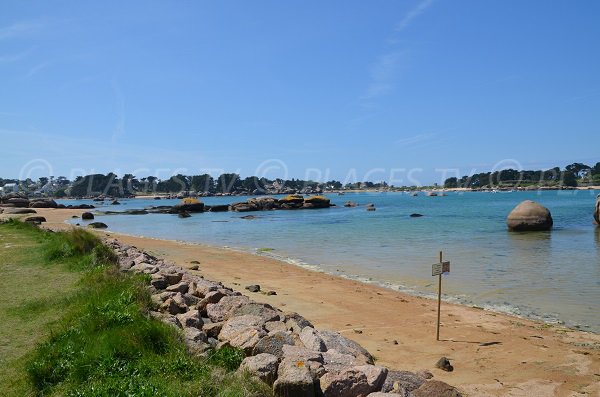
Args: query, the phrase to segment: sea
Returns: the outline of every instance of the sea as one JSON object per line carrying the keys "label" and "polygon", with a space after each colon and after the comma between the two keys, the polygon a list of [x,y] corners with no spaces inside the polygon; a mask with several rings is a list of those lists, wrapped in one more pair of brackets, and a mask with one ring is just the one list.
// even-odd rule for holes
{"label": "sea", "polygon": [[[125,234],[211,245],[272,257],[293,265],[378,285],[410,294],[431,297],[437,297],[437,277],[432,276],[432,265],[439,262],[440,250],[444,261],[450,261],[450,272],[443,275],[443,300],[543,321],[600,334],[600,228],[594,225],[592,215],[596,196],[600,191],[574,189],[573,191],[447,192],[445,196],[428,196],[423,191],[416,196],[403,192],[369,192],[325,195],[337,206],[327,209],[266,211],[247,213],[222,212],[193,214],[189,219],[167,214],[127,215],[98,215],[95,220],[108,224],[108,230]],[[508,232],[505,218],[517,204],[527,199],[536,201],[550,210],[554,220],[553,230],[546,232]],[[94,202],[97,211],[120,211],[180,203],[178,199],[124,199],[119,206]],[[207,205],[224,204],[247,200],[244,196],[202,198]],[[63,200],[63,204],[93,203],[88,200]],[[348,200],[360,205],[352,208],[343,207]],[[376,211],[367,211],[365,204],[374,204]],[[250,213],[255,219],[241,218]],[[79,219],[71,223],[86,223]]]}

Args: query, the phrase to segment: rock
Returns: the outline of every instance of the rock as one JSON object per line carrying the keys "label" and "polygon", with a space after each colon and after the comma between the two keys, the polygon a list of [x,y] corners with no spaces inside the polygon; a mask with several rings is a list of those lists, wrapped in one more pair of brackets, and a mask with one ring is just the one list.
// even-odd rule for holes
{"label": "rock", "polygon": [[200,264],[200,262],[196,260],[192,260],[191,262],[190,260],[190,264]]}
{"label": "rock", "polygon": [[405,396],[400,394],[394,393],[389,393],[377,392],[373,392],[375,393],[371,393],[366,397],[403,397]]}
{"label": "rock", "polygon": [[600,225],[600,194],[599,194],[596,199],[594,214],[594,219],[597,225]]}
{"label": "rock", "polygon": [[397,393],[403,396],[410,392],[419,388],[425,381],[425,379],[420,377],[414,373],[407,371],[389,371],[382,386],[381,391],[388,393],[388,392]]}
{"label": "rock", "polygon": [[205,333],[210,337],[217,338],[224,324],[224,322],[218,322],[216,323],[204,323],[203,327],[202,328]]}
{"label": "rock", "polygon": [[120,202],[119,201],[115,199],[115,201],[114,199],[111,203],[111,205],[120,205]]}
{"label": "rock", "polygon": [[275,397],[315,397],[315,382],[310,371],[303,362],[297,361],[299,362],[283,361],[278,368],[278,377],[273,385],[273,389]]}
{"label": "rock", "polygon": [[82,220],[92,220],[94,219],[94,215],[90,212],[83,212],[81,216]]}
{"label": "rock", "polygon": [[28,208],[30,204],[30,202],[27,198],[17,197],[13,197],[15,198],[10,198],[4,201],[8,204],[10,204],[13,206],[17,208]]}
{"label": "rock", "polygon": [[179,218],[187,218],[191,217],[191,214],[190,213],[186,211],[181,211],[183,212],[179,212],[178,215]]}
{"label": "rock", "polygon": [[260,292],[260,285],[248,285],[250,286],[246,286],[245,289],[255,293],[258,292]]}
{"label": "rock", "polygon": [[184,328],[184,335],[187,348],[190,353],[194,355],[199,355],[203,356],[207,351],[211,349],[211,345],[208,343],[208,339],[207,335],[203,332],[196,328]]}
{"label": "rock", "polygon": [[174,299],[177,297],[173,296],[175,297],[169,298],[165,301],[161,307],[164,310],[170,314],[174,315],[184,313],[187,311],[187,307],[183,301],[182,299]]}
{"label": "rock", "polygon": [[362,356],[367,364],[373,364],[373,358],[370,353],[356,342],[347,338],[336,332],[324,330],[325,331],[318,331],[318,334],[324,342],[327,350],[334,349],[338,352],[344,354],[349,354],[358,358]]}
{"label": "rock", "polygon": [[[305,199],[304,200],[304,207],[307,208],[329,208],[330,206],[330,199],[327,198],[323,196],[312,196]],[[310,204],[310,207],[306,206]]]}
{"label": "rock", "polygon": [[302,328],[300,335],[300,339],[307,348],[311,350],[322,352],[326,351],[325,343],[321,337],[317,334],[315,329],[309,326]]}
{"label": "rock", "polygon": [[152,286],[158,290],[162,290],[166,288],[168,285],[165,279],[162,275],[155,273],[156,274],[152,274],[150,282]]}
{"label": "rock", "polygon": [[200,316],[199,310],[189,310],[187,313],[179,314],[176,316],[179,322],[184,328],[187,327],[201,329],[203,326],[203,321]]}
{"label": "rock", "polygon": [[229,210],[231,211],[238,212],[242,212],[257,211],[260,209],[256,206],[251,203],[247,202],[237,202],[239,203],[234,203],[230,205]]}
{"label": "rock", "polygon": [[260,210],[270,210],[274,209],[278,207],[278,200],[272,197],[261,197],[257,198],[253,198],[248,200],[248,201],[251,205],[255,206]]}
{"label": "rock", "polygon": [[329,350],[329,351],[322,353],[324,363],[324,367],[327,372],[337,373],[349,368],[368,364],[362,355],[358,358],[353,356],[354,355],[340,353],[334,349]]}
{"label": "rock", "polygon": [[354,369],[347,369],[339,373],[327,373],[320,378],[320,386],[324,395],[328,397],[366,397],[370,392],[375,391],[367,382],[367,376],[361,371]]}
{"label": "rock", "polygon": [[377,209],[374,207],[367,207],[367,209],[366,207],[367,211],[374,211]]}
{"label": "rock", "polygon": [[265,295],[270,296],[272,296],[277,295],[276,291],[270,290],[266,292]]}
{"label": "rock", "polygon": [[4,208],[4,214],[12,214],[16,215],[21,214],[32,214],[37,213],[34,209],[26,208]]}
{"label": "rock", "polygon": [[252,354],[255,355],[263,353],[267,353],[275,356],[279,359],[283,359],[283,345],[294,345],[294,339],[288,331],[279,331],[267,335],[260,340],[256,345],[253,350]]}
{"label": "rock", "polygon": [[90,228],[101,229],[105,229],[109,227],[104,223],[100,222],[99,222],[93,222],[86,225]]}
{"label": "rock", "polygon": [[219,340],[226,342],[231,346],[242,349],[247,353],[250,353],[262,337],[266,335],[266,333],[263,329],[264,322],[262,318],[258,316],[248,315],[242,315],[244,316],[233,317],[225,322],[218,336]]}
{"label": "rock", "polygon": [[242,362],[240,366],[240,371],[246,371],[252,375],[257,377],[267,384],[272,385],[277,377],[277,371],[279,362],[278,358],[270,354],[265,353],[261,353],[254,356],[246,357]]}
{"label": "rock", "polygon": [[428,370],[424,369],[416,372],[416,375],[424,379],[430,379],[434,377],[434,375]]}
{"label": "rock", "polygon": [[180,282],[178,283],[167,287],[166,290],[170,292],[180,292],[183,294],[187,293],[189,289],[189,284],[186,282]]}
{"label": "rock", "polygon": [[448,372],[452,372],[454,368],[453,367],[450,362],[446,357],[442,357],[436,362],[435,366],[438,368]]}
{"label": "rock", "polygon": [[232,310],[230,315],[233,316],[249,315],[253,315],[258,316],[262,318],[264,323],[271,321],[275,321],[280,319],[280,315],[271,305],[253,302],[250,302],[237,307]]}
{"label": "rock", "polygon": [[190,268],[190,270],[197,270],[199,269],[199,265],[192,265]]}
{"label": "rock", "polygon": [[284,314],[285,323],[290,330],[295,333],[300,334],[301,330],[305,327],[309,326],[314,328],[312,324],[307,320],[303,317],[297,313],[293,312],[289,312]]}
{"label": "rock", "polygon": [[358,370],[364,373],[367,378],[367,382],[370,387],[372,391],[380,390],[386,378],[388,373],[388,369],[384,367],[372,365],[355,366],[354,369]]}
{"label": "rock", "polygon": [[229,205],[211,205],[209,211],[212,212],[225,212],[229,210]]}
{"label": "rock", "polygon": [[181,273],[162,273],[162,274],[168,285],[173,285],[179,283],[182,279],[183,274]]}
{"label": "rock", "polygon": [[410,214],[410,217],[423,217],[424,215],[417,213],[414,213]]}
{"label": "rock", "polygon": [[347,201],[344,205],[344,207],[356,207],[359,205],[355,202],[351,201]]}
{"label": "rock", "polygon": [[230,314],[233,310],[246,304],[250,301],[246,296],[224,296],[218,303],[212,304],[208,304],[206,307],[206,311],[209,318],[214,322],[218,322],[227,320],[230,316]]}
{"label": "rock", "polygon": [[265,328],[268,333],[282,331],[286,331],[288,330],[286,324],[282,321],[270,321],[265,323]]}
{"label": "rock", "polygon": [[44,222],[46,222],[46,218],[41,216],[31,216],[33,217],[29,217],[25,218],[25,222],[38,224]]}
{"label": "rock", "polygon": [[[219,290],[220,284],[206,280],[199,278],[201,279],[196,279],[195,284],[195,289],[194,294],[199,297],[204,297],[211,292]],[[213,302],[212,301],[208,303],[215,303],[219,300]],[[224,291],[220,292],[225,295]]]}
{"label": "rock", "polygon": [[550,230],[553,225],[553,220],[550,211],[546,208],[535,202],[530,200],[525,200],[515,207],[510,213],[507,218],[507,225],[509,230],[514,231],[541,231]]}
{"label": "rock", "polygon": [[181,326],[175,316],[165,313],[153,311],[150,311],[149,314],[150,317],[158,320],[171,326],[178,328],[182,327]]}
{"label": "rock", "polygon": [[182,202],[172,207],[171,210],[172,213],[188,212],[192,213],[197,212],[204,212],[204,204],[198,200],[193,198],[187,198],[182,200]]}
{"label": "rock", "polygon": [[433,380],[425,383],[413,392],[413,397],[462,397],[461,393],[455,388],[443,382],[435,380]]}
{"label": "rock", "polygon": [[240,217],[240,219],[251,220],[256,219],[259,217],[252,215],[248,215]]}
{"label": "rock", "polygon": [[57,208],[58,206],[56,202],[52,199],[48,198],[46,198],[41,199],[34,199],[30,201],[29,207],[32,208]]}

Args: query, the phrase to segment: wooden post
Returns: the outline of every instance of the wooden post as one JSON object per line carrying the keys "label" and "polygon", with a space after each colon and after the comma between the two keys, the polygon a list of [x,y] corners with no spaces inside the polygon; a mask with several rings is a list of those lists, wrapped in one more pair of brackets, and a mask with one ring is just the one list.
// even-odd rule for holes
{"label": "wooden post", "polygon": [[[442,273],[437,276],[439,277],[438,282],[438,302],[437,323],[437,327],[436,340],[439,341],[440,329],[440,321],[441,299],[442,277]],[[439,262],[442,263],[443,261],[443,254],[441,250],[439,253]]]}

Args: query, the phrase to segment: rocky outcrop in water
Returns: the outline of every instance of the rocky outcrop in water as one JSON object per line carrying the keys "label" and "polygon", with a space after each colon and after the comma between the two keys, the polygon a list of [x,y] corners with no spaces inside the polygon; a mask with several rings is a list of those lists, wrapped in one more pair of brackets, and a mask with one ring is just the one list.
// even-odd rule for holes
{"label": "rocky outcrop in water", "polygon": [[553,220],[549,210],[536,202],[529,200],[525,200],[515,207],[510,213],[507,218],[507,225],[510,231],[541,231],[550,230],[553,225]]}
{"label": "rocky outcrop in water", "polygon": [[107,243],[118,254],[120,270],[150,275],[149,287],[154,308],[148,315],[179,329],[190,353],[197,355],[207,355],[213,349],[230,346],[242,349],[247,355],[240,367],[239,371],[246,371],[273,387],[275,396],[280,397],[363,397],[370,396],[377,397],[393,396],[416,397],[437,396],[460,397],[460,392],[455,388],[443,382],[427,380],[433,376],[428,372],[391,371],[384,367],[375,365],[373,356],[359,344],[337,332],[316,329],[308,320],[296,313],[285,313],[269,304],[259,303],[217,282],[207,280],[137,249],[113,240]]}
{"label": "rocky outcrop in water", "polygon": [[594,217],[596,224],[600,226],[600,194],[599,194],[596,199],[594,214]]}

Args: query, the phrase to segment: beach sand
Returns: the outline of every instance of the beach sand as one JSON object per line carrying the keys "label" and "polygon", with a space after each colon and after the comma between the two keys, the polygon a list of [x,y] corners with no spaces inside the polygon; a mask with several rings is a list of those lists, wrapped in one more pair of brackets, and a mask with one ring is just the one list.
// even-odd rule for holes
{"label": "beach sand", "polygon": [[[571,330],[538,322],[453,304],[442,303],[442,316],[441,341],[435,341],[437,302],[358,282],[305,269],[269,258],[217,247],[129,236],[109,232],[95,231],[174,262],[183,267],[190,268],[194,259],[200,262],[198,271],[190,271],[211,280],[216,280],[259,301],[269,303],[285,311],[295,311],[306,317],[318,328],[336,330],[360,343],[376,357],[376,363],[393,369],[412,370],[429,369],[435,377],[457,387],[468,396],[593,396],[600,397],[600,335]],[[54,230],[71,228],[64,221],[85,211],[79,210],[37,209],[38,214],[49,220],[43,226]],[[443,356],[449,358],[455,370],[449,373],[435,368],[436,361]],[[278,294],[271,296],[246,291],[244,287],[251,284],[259,284],[263,291],[273,290]]]}

